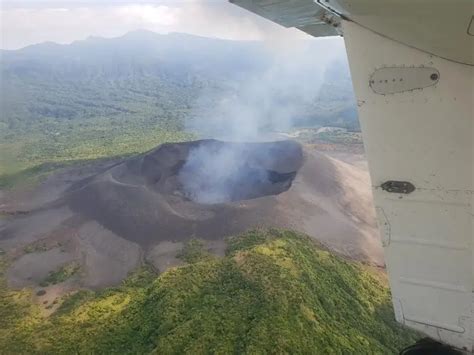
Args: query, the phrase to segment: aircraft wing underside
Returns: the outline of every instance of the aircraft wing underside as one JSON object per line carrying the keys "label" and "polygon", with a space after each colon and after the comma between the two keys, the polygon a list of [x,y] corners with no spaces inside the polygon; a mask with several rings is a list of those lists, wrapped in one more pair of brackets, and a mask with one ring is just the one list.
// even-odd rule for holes
{"label": "aircraft wing underside", "polygon": [[328,36],[335,36],[340,34],[338,27],[340,23],[339,17],[332,14],[327,10],[319,6],[312,0],[295,0],[291,1],[279,0],[260,0],[256,1],[250,0],[229,0],[233,3],[285,27],[294,27],[315,37]]}

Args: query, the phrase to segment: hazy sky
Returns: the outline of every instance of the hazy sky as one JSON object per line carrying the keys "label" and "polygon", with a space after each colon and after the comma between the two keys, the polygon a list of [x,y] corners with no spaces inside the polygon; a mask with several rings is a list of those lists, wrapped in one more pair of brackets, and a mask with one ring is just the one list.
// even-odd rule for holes
{"label": "hazy sky", "polygon": [[256,39],[276,39],[311,38],[296,29],[286,29],[229,3],[225,0],[158,0],[154,1],[94,0],[1,0],[1,49],[15,49],[31,44],[47,41],[67,43],[90,36],[115,37],[135,29],[146,29],[161,33],[174,32],[182,32],[218,38],[247,40]]}

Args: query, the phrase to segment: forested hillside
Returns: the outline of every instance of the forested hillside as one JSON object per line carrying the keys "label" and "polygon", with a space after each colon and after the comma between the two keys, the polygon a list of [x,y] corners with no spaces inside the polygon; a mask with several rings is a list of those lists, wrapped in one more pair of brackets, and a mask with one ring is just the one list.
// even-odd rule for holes
{"label": "forested hillside", "polygon": [[183,248],[181,256],[188,264],[168,271],[157,277],[150,268],[145,268],[131,276],[118,287],[97,292],[81,291],[65,298],[57,312],[45,319],[39,307],[30,305],[28,291],[15,292],[0,288],[0,348],[7,353],[132,353],[187,354],[219,353],[262,354],[266,353],[337,354],[391,354],[414,342],[417,336],[414,332],[404,329],[395,322],[387,286],[378,274],[357,263],[349,262],[315,246],[308,237],[291,232],[275,230],[257,230],[229,239],[226,257],[218,258],[207,254],[196,239]]}
{"label": "forested hillside", "polygon": [[[138,31],[113,39],[91,38],[68,45],[44,43],[13,51],[1,51],[1,83],[2,87],[0,125],[0,187],[9,186],[20,171],[24,175],[31,173],[27,169],[43,170],[45,163],[63,164],[67,162],[142,152],[166,141],[188,139],[193,134],[213,136],[209,129],[217,127],[228,132],[229,106],[234,109],[233,118],[238,121],[242,115],[256,107],[265,107],[265,111],[256,112],[259,127],[267,130],[282,128],[274,121],[285,121],[287,126],[338,125],[357,129],[358,125],[351,85],[344,52],[339,50],[321,66],[318,61],[325,56],[321,43],[311,42],[298,52],[289,47],[289,57],[281,58],[281,51],[276,52],[263,43],[219,40],[180,34],[161,35],[145,31]],[[222,110],[222,102],[230,103]]]}
{"label": "forested hillside", "polygon": [[[2,50],[2,85],[5,93],[2,97],[2,123],[9,128],[26,128],[33,122],[48,119],[59,121],[97,117],[115,117],[124,114],[136,114],[152,119],[178,120],[181,124],[186,113],[182,110],[192,108],[205,89],[205,97],[217,92],[236,93],[245,82],[261,78],[269,68],[279,65],[277,56],[284,50],[274,51],[262,42],[229,41],[178,34],[161,35],[146,31],[136,31],[122,37],[110,39],[92,38],[67,45],[48,43],[40,44],[13,51]],[[305,50],[287,49],[301,54],[288,55],[287,62],[295,61],[294,65],[301,67],[294,75],[308,79],[305,89],[313,96],[298,113],[310,114],[317,124],[323,116],[336,115],[349,107],[341,102],[353,99],[348,70],[343,51],[339,47],[333,58],[321,68],[318,64],[318,58],[327,56],[321,43],[309,42],[304,44]],[[285,92],[273,93],[281,95],[289,103],[302,97],[301,87],[289,87]],[[326,107],[309,107],[310,101],[321,103],[337,102],[333,112],[325,112]],[[318,77],[321,71],[325,71],[323,79]],[[311,92],[313,86],[318,90]]]}
{"label": "forested hillside", "polygon": [[98,117],[119,118],[125,114],[156,120],[182,121],[183,116],[178,113],[190,107],[202,87],[217,85],[223,88],[235,79],[263,69],[265,58],[263,49],[255,43],[244,43],[210,39],[180,34],[160,35],[144,31],[137,31],[115,39],[90,38],[67,45],[48,43],[35,45],[14,51],[2,51],[2,84],[6,92],[2,97],[3,121],[10,128],[27,128],[32,122],[47,119],[60,121]]}

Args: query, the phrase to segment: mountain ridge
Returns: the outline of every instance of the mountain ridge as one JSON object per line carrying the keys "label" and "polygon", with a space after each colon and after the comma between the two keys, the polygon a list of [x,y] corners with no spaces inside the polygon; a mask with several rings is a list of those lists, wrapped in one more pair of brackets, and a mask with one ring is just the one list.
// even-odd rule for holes
{"label": "mountain ridge", "polygon": [[[276,130],[293,126],[334,125],[358,129],[356,107],[346,57],[338,41],[313,41],[306,47],[293,51],[293,47],[277,52],[259,42],[233,41],[182,34],[161,34],[139,31],[121,37],[83,40],[67,45],[48,43],[31,46],[22,50],[2,52],[1,69],[3,94],[0,98],[2,113],[0,117],[0,138],[4,155],[0,160],[0,175],[49,162],[103,157],[103,150],[109,150],[110,142],[130,137],[150,142],[144,150],[164,142],[156,139],[164,131],[191,134],[196,134],[200,137],[218,137],[219,132],[241,126],[235,120],[255,125],[255,129]],[[334,57],[326,58],[327,46],[331,44],[340,49]],[[85,148],[88,154],[78,153],[77,145]],[[135,148],[124,153],[139,153]],[[241,113],[251,114],[246,120]]]}

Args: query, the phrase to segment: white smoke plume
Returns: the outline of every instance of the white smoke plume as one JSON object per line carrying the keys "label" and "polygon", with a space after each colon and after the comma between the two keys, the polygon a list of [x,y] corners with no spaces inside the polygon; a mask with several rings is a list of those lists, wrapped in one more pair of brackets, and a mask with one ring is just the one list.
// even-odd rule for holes
{"label": "white smoke plume", "polygon": [[222,142],[215,140],[205,140],[200,142],[198,146],[190,151],[186,161],[179,173],[178,178],[185,196],[189,199],[199,203],[208,204],[223,203],[278,194],[289,188],[303,160],[301,147],[295,142],[285,141],[258,143],[240,143]]}
{"label": "white smoke plume", "polygon": [[[220,93],[204,92],[200,100],[201,110],[188,125],[189,129],[197,131],[202,135],[223,140],[244,142],[269,140],[268,132],[277,131],[286,131],[292,127],[302,106],[310,104],[318,96],[327,66],[336,58],[340,57],[344,47],[339,39],[328,40],[298,41],[294,43],[273,43],[267,47],[271,60],[263,71],[241,77],[234,89]],[[262,166],[261,161],[252,161],[247,151],[237,144],[223,145],[203,145],[191,151],[186,162],[181,171],[179,177],[188,198],[200,203],[221,203],[241,198],[254,198],[261,194],[285,191],[290,185],[281,186],[282,181],[273,179],[269,171]],[[279,158],[275,156],[266,156],[267,162]],[[291,180],[282,179],[284,184],[291,184]],[[203,110],[201,106],[210,106],[216,104]],[[240,196],[233,196],[237,191]],[[301,158],[297,153],[295,159]],[[264,154],[272,154],[271,150]]]}
{"label": "white smoke plume", "polygon": [[299,41],[280,43],[266,43],[268,53],[270,59],[266,68],[260,72],[250,74],[246,73],[240,79],[233,89],[218,93],[205,91],[197,103],[201,108],[187,124],[187,129],[197,132],[205,137],[236,141],[243,141],[260,140],[271,131],[285,131],[293,127],[296,119],[304,106],[314,103],[319,94],[327,67],[335,60],[345,55],[342,40],[337,38],[319,40]]}
{"label": "white smoke plume", "polygon": [[[202,145],[190,151],[186,164],[181,169],[179,177],[184,186],[184,191],[187,197],[194,201],[205,204],[216,203],[220,203],[232,200],[232,185],[242,178],[241,175],[245,161],[245,155],[240,146]],[[262,180],[267,179],[263,170],[257,170],[258,174],[254,178]]]}

